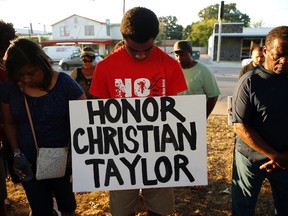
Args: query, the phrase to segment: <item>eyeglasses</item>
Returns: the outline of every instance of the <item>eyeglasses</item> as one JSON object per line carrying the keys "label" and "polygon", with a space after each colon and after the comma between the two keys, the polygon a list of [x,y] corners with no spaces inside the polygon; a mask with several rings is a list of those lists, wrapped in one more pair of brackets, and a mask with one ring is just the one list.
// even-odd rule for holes
{"label": "eyeglasses", "polygon": [[81,60],[85,63],[90,63],[94,61],[92,59],[88,60],[87,59],[83,59]]}

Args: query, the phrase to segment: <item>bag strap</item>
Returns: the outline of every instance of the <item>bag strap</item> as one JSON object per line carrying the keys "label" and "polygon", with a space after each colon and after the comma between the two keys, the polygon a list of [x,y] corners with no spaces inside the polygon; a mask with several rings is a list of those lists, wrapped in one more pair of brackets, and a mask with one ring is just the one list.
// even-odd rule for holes
{"label": "bag strap", "polygon": [[25,105],[29,121],[32,132],[35,145],[37,150],[38,150],[38,146],[36,137],[33,123],[29,107],[26,97],[25,93],[24,92],[24,97]]}

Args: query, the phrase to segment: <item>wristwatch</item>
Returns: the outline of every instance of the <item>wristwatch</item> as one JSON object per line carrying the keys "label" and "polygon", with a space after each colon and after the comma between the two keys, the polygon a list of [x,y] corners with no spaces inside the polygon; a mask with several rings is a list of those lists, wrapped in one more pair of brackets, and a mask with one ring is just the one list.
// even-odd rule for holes
{"label": "wristwatch", "polygon": [[21,156],[21,152],[19,148],[17,148],[13,150],[13,156],[14,158],[17,157]]}

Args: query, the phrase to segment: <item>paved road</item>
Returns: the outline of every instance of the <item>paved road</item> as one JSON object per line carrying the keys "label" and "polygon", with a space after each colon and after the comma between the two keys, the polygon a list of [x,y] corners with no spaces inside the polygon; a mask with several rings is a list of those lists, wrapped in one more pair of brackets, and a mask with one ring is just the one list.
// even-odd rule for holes
{"label": "paved road", "polygon": [[[238,75],[240,71],[241,67],[241,65],[240,61],[238,62],[221,62],[217,63],[216,61],[211,61],[208,56],[209,55],[201,55],[199,60],[198,61],[204,64],[209,68],[210,68],[213,73],[214,74],[220,89],[221,93],[218,100],[217,104],[212,113],[215,114],[227,115],[227,96],[233,95],[232,94],[235,86],[238,79]],[[63,71],[63,70],[59,69],[58,64],[58,62],[55,62],[53,66],[55,70],[59,71]],[[69,74],[70,74],[72,70],[68,70],[70,71],[64,71]]]}
{"label": "paved road", "polygon": [[227,96],[231,96],[232,94],[238,79],[238,75],[240,71],[241,67],[241,62],[221,62],[217,63],[216,61],[211,61],[208,57],[207,55],[201,55],[199,62],[200,62],[204,64],[211,69],[211,70],[215,76],[216,79],[221,92],[221,94],[218,99],[216,106],[213,111],[212,114],[217,114],[226,115],[227,113]]}

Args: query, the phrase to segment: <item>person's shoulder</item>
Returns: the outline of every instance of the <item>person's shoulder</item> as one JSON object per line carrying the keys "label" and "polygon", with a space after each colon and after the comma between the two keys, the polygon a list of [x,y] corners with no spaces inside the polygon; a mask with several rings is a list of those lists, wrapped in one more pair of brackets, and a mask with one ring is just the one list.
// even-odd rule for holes
{"label": "person's shoulder", "polygon": [[58,77],[62,79],[67,79],[65,78],[70,77],[67,73],[63,72],[56,72],[58,73]]}
{"label": "person's shoulder", "polygon": [[199,61],[193,60],[195,63],[196,61],[196,63],[194,67],[208,68],[208,67]]}
{"label": "person's shoulder", "polygon": [[249,71],[254,68],[252,60],[249,64],[245,65],[242,69],[245,71]]}
{"label": "person's shoulder", "polygon": [[212,72],[210,68],[209,68],[204,64],[198,61],[195,61],[198,63],[193,67],[196,69],[201,69],[201,71],[205,71],[204,72],[212,74]]}
{"label": "person's shoulder", "polygon": [[68,82],[72,80],[74,81],[74,80],[71,76],[64,72],[58,72],[58,81],[61,82]]}
{"label": "person's shoulder", "polygon": [[252,60],[250,63],[245,66],[251,67],[254,67],[253,62]]}
{"label": "person's shoulder", "polygon": [[252,80],[256,77],[261,73],[262,73],[264,72],[260,69],[262,68],[256,67],[251,70],[246,71],[239,79],[240,82],[247,82],[247,80]]}

